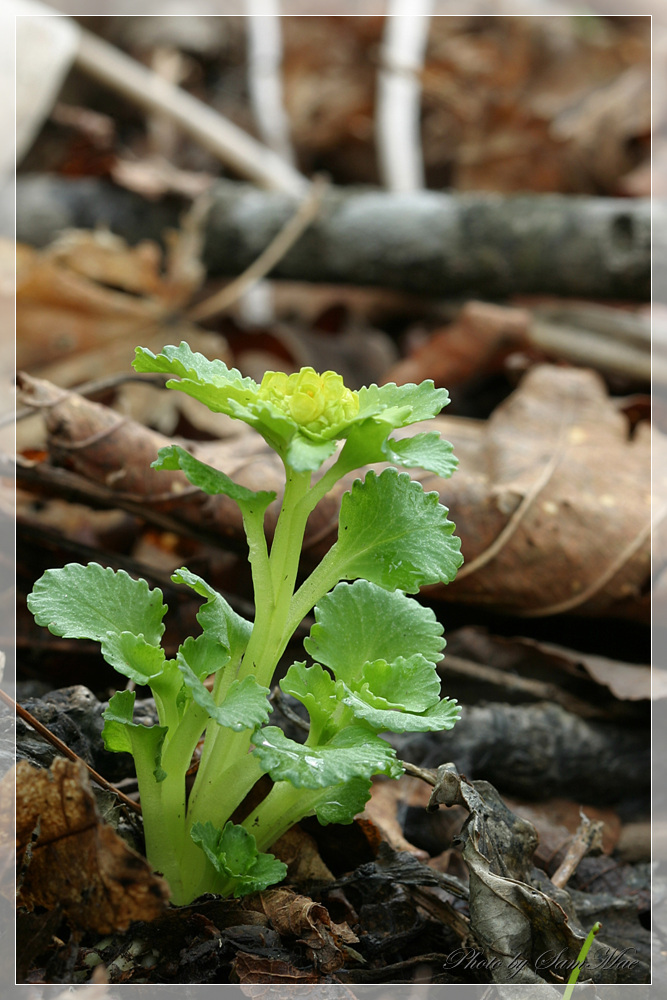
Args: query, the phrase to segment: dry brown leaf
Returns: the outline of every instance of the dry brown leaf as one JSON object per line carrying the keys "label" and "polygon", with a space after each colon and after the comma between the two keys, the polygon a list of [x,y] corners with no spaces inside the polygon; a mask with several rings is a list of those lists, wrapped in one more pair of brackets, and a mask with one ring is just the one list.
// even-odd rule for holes
{"label": "dry brown leaf", "polygon": [[538,834],[539,840],[535,855],[543,863],[550,862],[565,849],[579,827],[582,810],[589,819],[603,822],[603,853],[610,854],[614,850],[621,834],[622,825],[618,815],[613,809],[582,805],[569,799],[555,798],[542,803],[518,801],[504,795],[504,802],[515,814],[529,821],[535,828]]}
{"label": "dry brown leaf", "polygon": [[[456,523],[465,561],[453,585],[430,588],[431,596],[484,605],[509,613],[537,616],[567,612],[648,619],[651,518],[650,434],[641,424],[630,439],[627,421],[609,398],[602,381],[593,371],[544,366],[531,369],[514,393],[485,421],[442,417],[408,430],[437,430],[452,443],[461,465],[450,481],[418,470],[412,474],[428,490],[437,490]],[[156,471],[148,467],[168,438],[121,418],[115,412],[59,390],[49,383],[22,377],[25,402],[45,409],[52,460],[153,510],[166,510],[192,525],[240,542],[243,536],[239,508],[225,496],[210,497],[191,487],[181,473]],[[237,439],[191,444],[191,452],[251,489],[282,489],[282,463],[257,435],[243,433]],[[323,556],[336,537],[340,496],[364,470],[342,479],[311,516],[306,533],[304,559],[311,564]],[[667,483],[654,481],[654,526],[664,520]],[[267,529],[271,535],[279,507],[279,498],[267,511]],[[653,431],[654,456],[666,448],[665,438]]]}
{"label": "dry brown leaf", "polygon": [[281,959],[270,959],[239,951],[233,961],[232,968],[237,977],[240,984],[263,983],[261,984],[279,983],[298,984],[317,983],[321,981],[317,972],[300,970],[290,963]]}
{"label": "dry brown leaf", "polygon": [[308,882],[326,883],[336,881],[334,876],[321,857],[315,839],[297,825],[293,827],[280,837],[271,847],[272,854],[287,865],[288,873],[288,879],[295,883],[300,884]]}
{"label": "dry brown leaf", "polygon": [[501,367],[507,355],[528,345],[529,314],[525,309],[509,308],[489,303],[472,301],[462,308],[454,323],[433,333],[424,344],[385,372],[383,382],[409,383],[432,379],[436,385],[451,388],[477,375],[486,374]]}
{"label": "dry brown leaf", "polygon": [[[179,232],[169,236],[166,269],[162,270],[162,254],[157,244],[146,240],[132,248],[121,238],[105,230],[68,230],[42,251],[20,244],[17,249],[16,288],[16,338],[18,367],[37,369],[76,353],[104,347],[115,338],[127,338],[130,359],[138,338],[149,336],[162,327],[173,310],[187,303],[202,281],[204,274],[200,259],[201,243],[200,221],[194,213]],[[187,339],[193,325],[181,320],[179,329],[172,334]]]}
{"label": "dry brown leaf", "polygon": [[[625,662],[525,637],[507,637],[490,634],[485,628],[466,626],[449,634],[447,656],[443,666],[444,675],[451,676],[451,672],[468,684],[475,685],[481,699],[501,701],[530,700],[555,700],[569,711],[587,718],[603,717],[616,711],[615,699],[625,701],[639,701],[665,697],[667,689],[667,672],[659,667]],[[474,687],[470,687],[470,694],[464,701],[476,700]]]}
{"label": "dry brown leaf", "polygon": [[420,780],[405,776],[400,783],[395,781],[375,779],[372,785],[371,796],[364,809],[365,814],[377,828],[382,837],[394,850],[408,852],[420,860],[427,860],[429,856],[427,851],[417,847],[406,839],[397,816],[398,804],[419,805],[425,808],[430,796],[430,787]]}
{"label": "dry brown leaf", "polygon": [[266,915],[274,929],[282,936],[295,938],[306,947],[315,966],[323,973],[330,973],[342,967],[345,961],[344,945],[356,943],[358,939],[346,923],[337,924],[333,922],[326,908],[303,895],[298,895],[287,889],[268,890],[256,896],[247,897],[243,902],[245,908],[258,910]]}
{"label": "dry brown leaf", "polygon": [[31,910],[37,905],[50,909],[60,905],[72,924],[83,929],[91,929],[103,934],[126,930],[134,920],[151,921],[164,911],[168,898],[168,886],[164,880],[153,874],[147,861],[129,847],[110,826],[100,820],[85,767],[63,758],[56,758],[48,771],[34,768],[23,760],[16,765],[17,800],[16,810],[17,862],[19,866],[19,905]]}
{"label": "dry brown leaf", "polygon": [[658,667],[638,664],[629,664],[600,655],[576,652],[552,643],[539,643],[532,640],[521,640],[528,645],[533,645],[538,649],[554,653],[557,657],[566,658],[576,667],[580,665],[597,683],[609,688],[613,695],[620,700],[636,701],[643,700],[667,698],[667,671]]}

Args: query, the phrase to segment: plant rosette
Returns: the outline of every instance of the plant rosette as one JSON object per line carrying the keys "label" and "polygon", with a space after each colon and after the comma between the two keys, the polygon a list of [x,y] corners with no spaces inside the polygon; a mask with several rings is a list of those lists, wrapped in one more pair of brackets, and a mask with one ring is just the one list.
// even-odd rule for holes
{"label": "plant rosette", "polygon": [[[247,538],[255,601],[254,622],[243,619],[213,587],[184,567],[171,577],[203,598],[197,617],[202,633],[185,639],[172,660],[161,647],[166,609],[161,592],[142,581],[93,563],[46,571],[27,600],[36,621],[59,636],[99,641],[103,658],[128,680],[152,689],[159,723],[149,727],[133,722],[134,691],[117,691],[104,713],[103,737],[106,749],[133,754],[138,778],[148,859],[169,881],[172,902],[183,905],[205,892],[242,896],[283,880],[286,866],[266,851],[285,831],[308,815],[324,823],[350,823],[368,801],[372,775],[400,776],[404,769],[382,734],[447,730],[459,719],[459,705],[441,694],[437,668],[446,642],[435,614],[412,597],[423,585],[452,582],[461,563],[460,542],[437,493],[425,491],[400,468],[422,468],[447,478],[457,468],[451,445],[433,431],[394,439],[392,432],[437,416],[449,395],[431,383],[346,388],[339,374],[305,368],[294,374],[267,372],[260,385],[217,360],[210,361],[184,343],[158,354],[137,348],[135,370],[170,374],[167,385],[253,427],[282,459],[285,471],[283,499],[270,546],[265,531],[265,513],[277,493],[249,490],[175,444],[161,449],[152,467],[182,471],[191,483],[211,495],[225,494],[239,505]],[[339,479],[361,466],[382,462],[389,467],[356,480],[341,500],[337,539],[319,564],[298,586],[299,562],[308,516]],[[267,725],[271,707],[268,697],[275,669],[298,625],[314,609],[315,623],[303,645],[310,659],[292,663],[279,686],[303,704],[311,722],[304,744],[288,739],[279,728]],[[239,825],[229,819],[262,775],[272,778],[272,791]],[[203,748],[192,791],[187,797],[185,776],[202,735]]]}

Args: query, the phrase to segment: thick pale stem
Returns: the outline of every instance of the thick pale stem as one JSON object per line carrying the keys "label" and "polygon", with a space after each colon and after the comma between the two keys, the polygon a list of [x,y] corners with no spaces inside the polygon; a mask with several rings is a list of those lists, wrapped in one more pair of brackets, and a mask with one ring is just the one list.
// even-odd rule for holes
{"label": "thick pale stem", "polygon": [[310,472],[300,473],[286,466],[286,482],[283,501],[275,532],[268,563],[271,600],[262,601],[259,597],[269,592],[269,584],[260,583],[260,593],[256,595],[256,615],[253,631],[244,657],[239,676],[253,675],[260,684],[270,685],[277,664],[289,638],[285,633],[285,626],[295,585],[306,522],[311,510],[308,500]]}
{"label": "thick pale stem", "polygon": [[337,543],[334,544],[316,568],[304,582],[294,595],[290,605],[285,627],[285,633],[291,635],[305,616],[321,598],[331,590],[344,576],[344,568],[338,561]]}
{"label": "thick pale stem", "polygon": [[296,788],[286,781],[282,781],[275,784],[271,791],[258,807],[241,824],[256,838],[257,848],[260,852],[266,851],[273,843],[296,823],[311,813],[310,800],[312,793],[305,789]]}

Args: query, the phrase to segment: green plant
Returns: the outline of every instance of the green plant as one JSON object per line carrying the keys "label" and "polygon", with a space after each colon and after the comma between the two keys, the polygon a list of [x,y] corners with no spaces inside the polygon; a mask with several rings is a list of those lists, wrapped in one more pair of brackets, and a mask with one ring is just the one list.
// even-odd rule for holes
{"label": "green plant", "polygon": [[[165,611],[161,592],[119,570],[74,564],[45,572],[28,599],[36,621],[58,635],[96,640],[106,661],[131,681],[152,688],[160,724],[149,727],[133,722],[134,691],[116,692],[105,711],[103,736],[106,748],[134,755],[143,811],[147,858],[169,881],[173,902],[186,903],[205,891],[241,896],[282,880],[286,867],[264,850],[300,819],[315,814],[322,823],[349,823],[367,802],[373,773],[398,777],[404,769],[382,733],[450,729],[460,716],[456,701],[441,698],[437,667],[445,642],[434,613],[409,597],[424,585],[451,581],[462,562],[459,540],[438,497],[393,467],[424,468],[447,478],[457,467],[451,445],[434,432],[393,439],[391,432],[435,416],[448,401],[447,392],[430,383],[372,386],[353,392],[332,372],[267,373],[260,385],[217,360],[211,361],[182,344],[157,355],[138,347],[134,366],[138,371],[170,373],[169,385],[255,428],[284,462],[285,492],[270,547],[265,532],[265,512],[277,495],[272,491],[251,491],[175,444],[160,450],[154,468],[183,471],[190,482],[210,494],[224,494],[239,505],[246,533],[255,597],[254,624],[240,617],[206,581],[182,567],[171,577],[205,598],[197,616],[202,634],[186,639],[172,660],[160,646]],[[294,662],[279,685],[307,708],[311,726],[304,745],[287,739],[279,728],[264,725],[272,708],[267,697],[276,666],[297,626],[314,607],[316,622],[304,644],[314,663]],[[358,479],[342,497],[337,541],[310,575],[297,588],[297,574],[307,518],[342,475],[378,461],[392,466]],[[274,783],[264,800],[237,826],[229,819],[263,773]],[[185,776],[202,733],[205,737],[195,784],[187,798]],[[213,674],[212,690],[203,682]]]}
{"label": "green plant", "polygon": [[563,1000],[570,1000],[571,997],[585,962],[585,960],[596,936],[599,932],[602,926],[601,922],[596,922],[589,932],[580,951],[576,962],[569,978],[567,987],[563,996]]}

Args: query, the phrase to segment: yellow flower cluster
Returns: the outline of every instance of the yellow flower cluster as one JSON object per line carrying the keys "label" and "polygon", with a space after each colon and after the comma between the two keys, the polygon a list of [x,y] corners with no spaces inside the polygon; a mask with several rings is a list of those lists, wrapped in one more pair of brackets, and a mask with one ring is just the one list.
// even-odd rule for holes
{"label": "yellow flower cluster", "polygon": [[358,393],[347,388],[341,376],[334,372],[327,371],[320,375],[310,366],[288,376],[281,372],[266,372],[259,388],[258,397],[273,404],[307,431],[318,434],[341,427],[355,417],[359,410]]}

